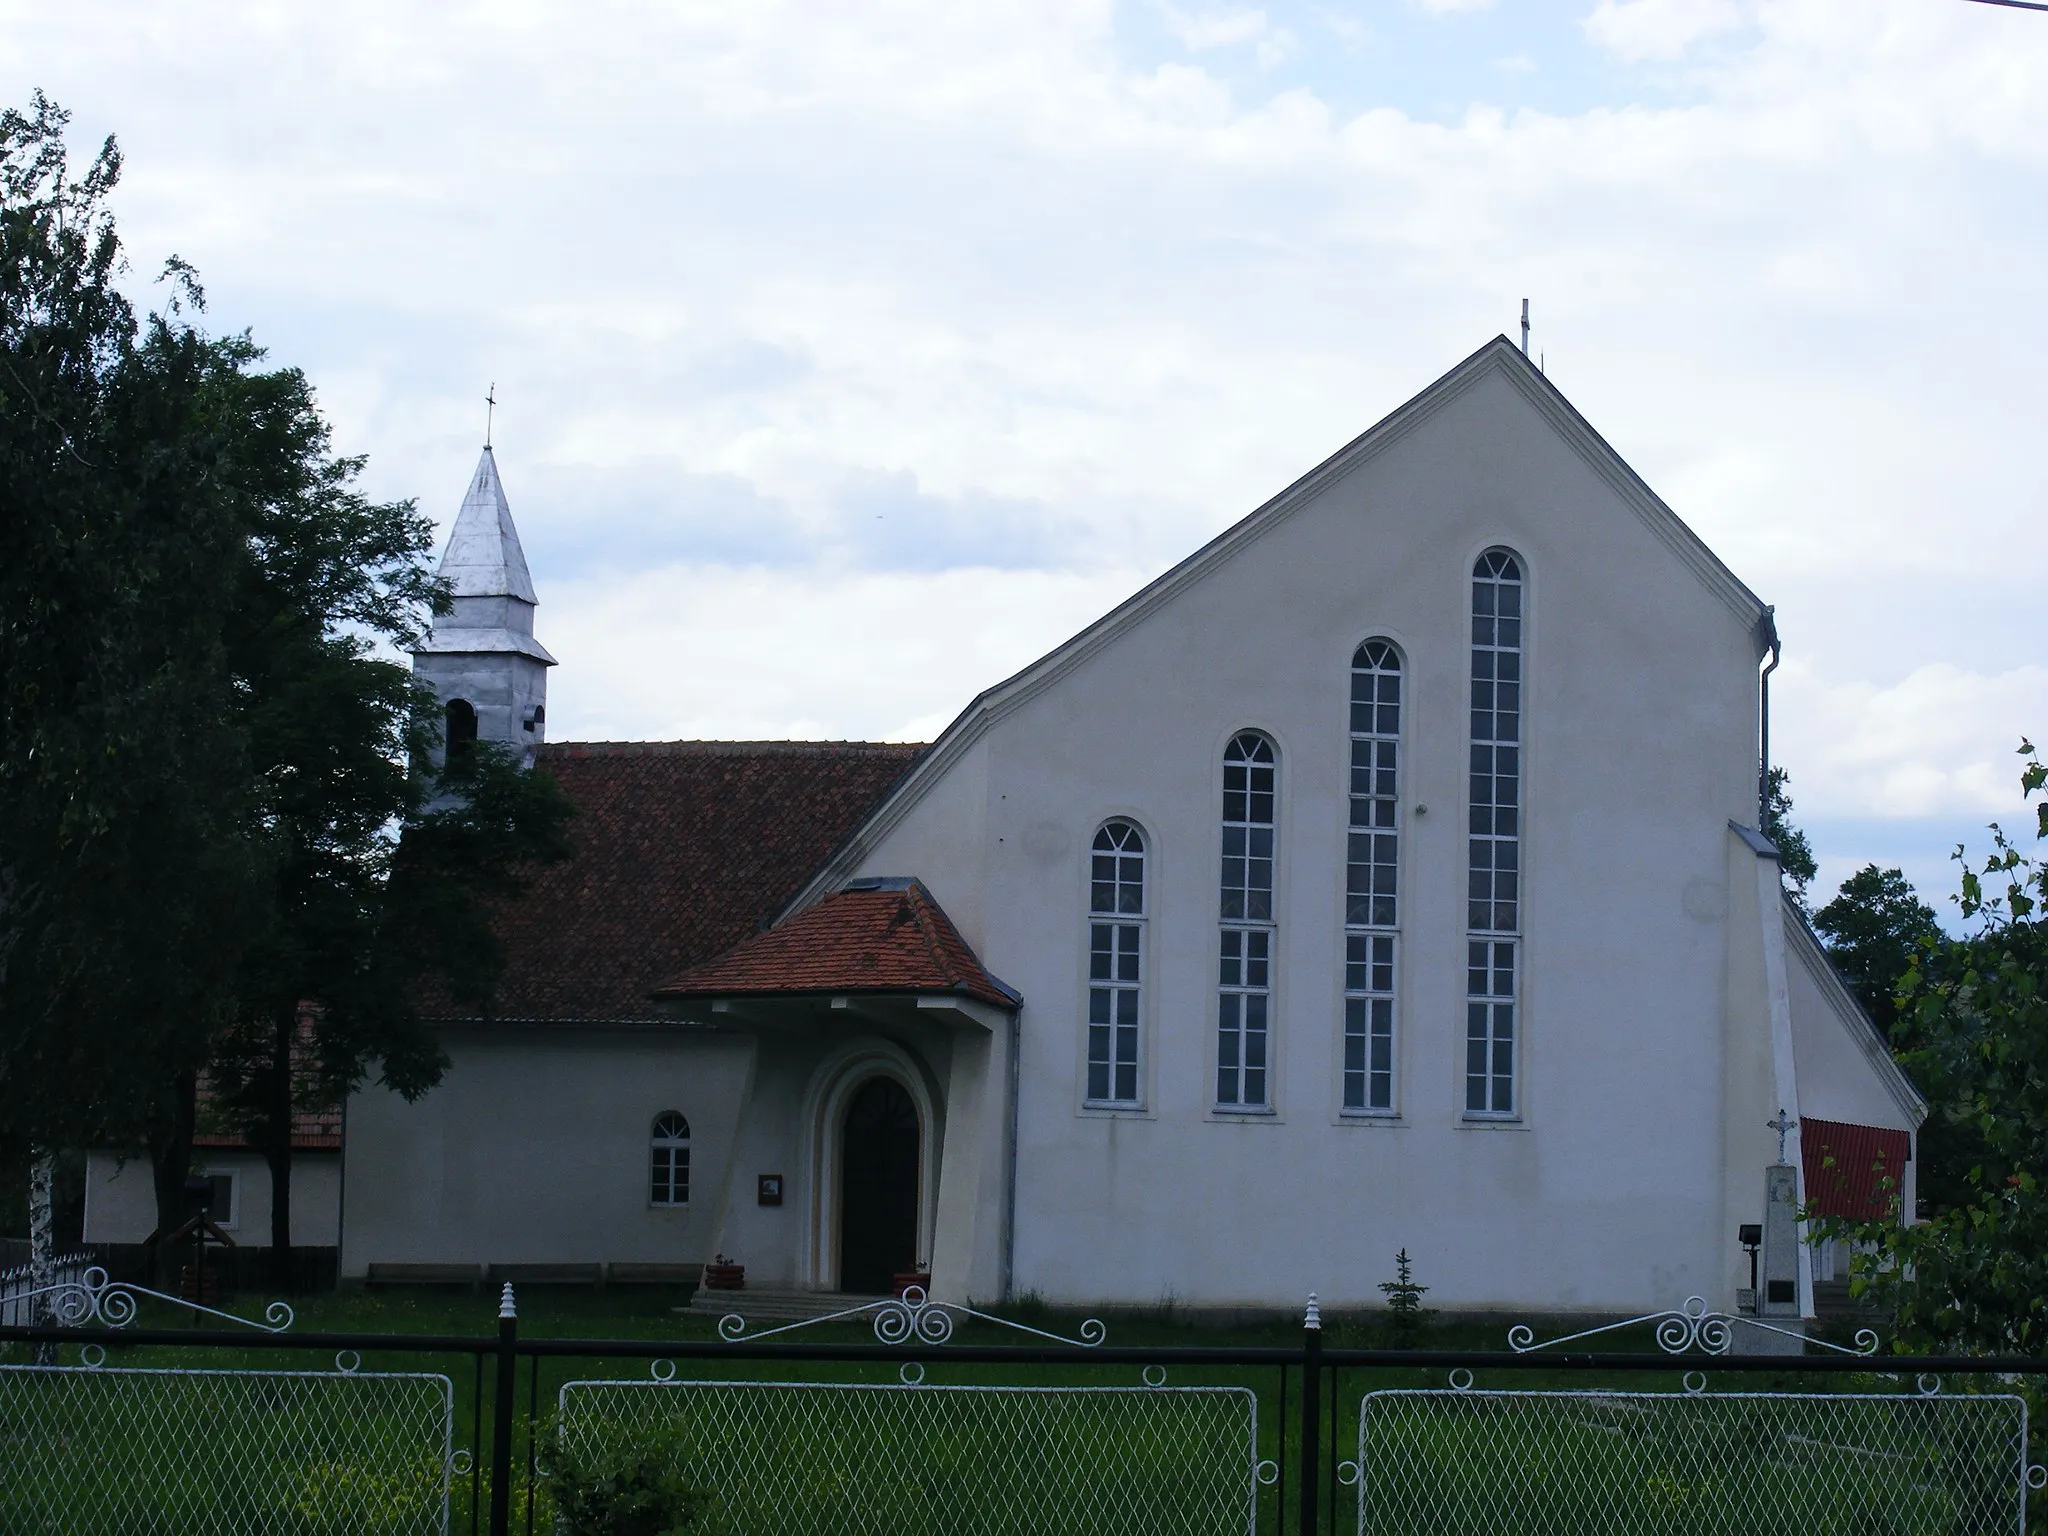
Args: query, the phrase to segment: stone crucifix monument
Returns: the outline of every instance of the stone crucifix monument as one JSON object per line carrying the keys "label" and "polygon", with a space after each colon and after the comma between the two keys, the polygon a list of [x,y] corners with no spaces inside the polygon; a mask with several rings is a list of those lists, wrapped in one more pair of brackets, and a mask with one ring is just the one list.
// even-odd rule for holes
{"label": "stone crucifix monument", "polygon": [[[1798,1181],[1795,1167],[1788,1160],[1788,1136],[1799,1123],[1782,1108],[1767,1125],[1778,1133],[1778,1160],[1765,1169],[1765,1206],[1762,1237],[1760,1282],[1756,1299],[1757,1317],[1775,1328],[1801,1332],[1799,1266],[1802,1260],[1798,1218]],[[1751,1353],[1803,1353],[1803,1341],[1763,1328],[1742,1328],[1735,1347]]]}

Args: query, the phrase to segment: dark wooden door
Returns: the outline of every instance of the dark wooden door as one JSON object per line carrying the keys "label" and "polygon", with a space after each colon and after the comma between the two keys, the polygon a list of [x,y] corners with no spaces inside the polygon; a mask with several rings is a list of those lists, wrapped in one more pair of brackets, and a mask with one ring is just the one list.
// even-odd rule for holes
{"label": "dark wooden door", "polygon": [[915,1268],[920,1170],[920,1139],[917,1107],[906,1089],[894,1079],[878,1076],[860,1087],[848,1109],[842,1137],[842,1193],[840,1217],[840,1286],[845,1292],[884,1295],[892,1290],[894,1274]]}

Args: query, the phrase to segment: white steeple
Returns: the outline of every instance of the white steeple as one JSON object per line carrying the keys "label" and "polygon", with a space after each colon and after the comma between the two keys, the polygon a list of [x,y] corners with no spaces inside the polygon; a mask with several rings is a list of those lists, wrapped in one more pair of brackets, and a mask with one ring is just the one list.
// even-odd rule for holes
{"label": "white steeple", "polygon": [[485,447],[455,524],[439,570],[456,597],[513,596],[533,605],[536,601],[531,579],[490,447]]}
{"label": "white steeple", "polygon": [[415,675],[434,686],[444,706],[447,738],[457,742],[469,736],[513,746],[529,764],[544,735],[546,668],[557,663],[532,634],[537,598],[490,447],[486,445],[459,512],[439,569],[452,594],[453,612],[438,616],[413,655]]}

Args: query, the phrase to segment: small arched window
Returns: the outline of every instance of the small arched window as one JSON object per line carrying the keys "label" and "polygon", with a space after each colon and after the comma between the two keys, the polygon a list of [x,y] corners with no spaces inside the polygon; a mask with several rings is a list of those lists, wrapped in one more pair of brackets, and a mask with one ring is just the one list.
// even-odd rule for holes
{"label": "small arched window", "polygon": [[1092,844],[1090,873],[1089,976],[1086,1102],[1098,1105],[1132,1106],[1139,1103],[1145,898],[1145,843],[1139,827],[1126,820],[1112,820],[1099,829]]}
{"label": "small arched window", "polygon": [[690,1132],[687,1120],[678,1112],[671,1110],[657,1115],[652,1123],[650,1139],[651,1159],[651,1203],[660,1206],[687,1205],[689,1198],[690,1155]]}
{"label": "small arched window", "polygon": [[1273,941],[1277,780],[1276,754],[1270,739],[1249,730],[1233,736],[1224,755],[1216,1104],[1223,1109],[1264,1111],[1268,1106],[1268,1045]]}
{"label": "small arched window", "polygon": [[444,741],[448,758],[453,759],[465,754],[478,738],[478,719],[474,707],[466,700],[456,698],[448,701],[445,710]]}

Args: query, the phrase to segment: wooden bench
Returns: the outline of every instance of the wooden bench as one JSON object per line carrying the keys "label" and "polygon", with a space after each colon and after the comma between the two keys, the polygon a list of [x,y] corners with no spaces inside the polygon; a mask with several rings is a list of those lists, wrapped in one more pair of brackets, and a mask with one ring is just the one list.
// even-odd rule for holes
{"label": "wooden bench", "polygon": [[655,1285],[678,1286],[697,1285],[701,1280],[702,1264],[615,1262],[606,1267],[608,1283],[614,1285]]}
{"label": "wooden bench", "polygon": [[460,1286],[474,1292],[482,1279],[482,1267],[476,1264],[448,1263],[373,1263],[367,1266],[366,1284],[370,1286],[402,1285],[413,1286]]}
{"label": "wooden bench", "polygon": [[516,1286],[582,1286],[601,1290],[606,1276],[602,1263],[510,1263],[491,1265],[487,1274],[493,1288],[508,1282]]}

